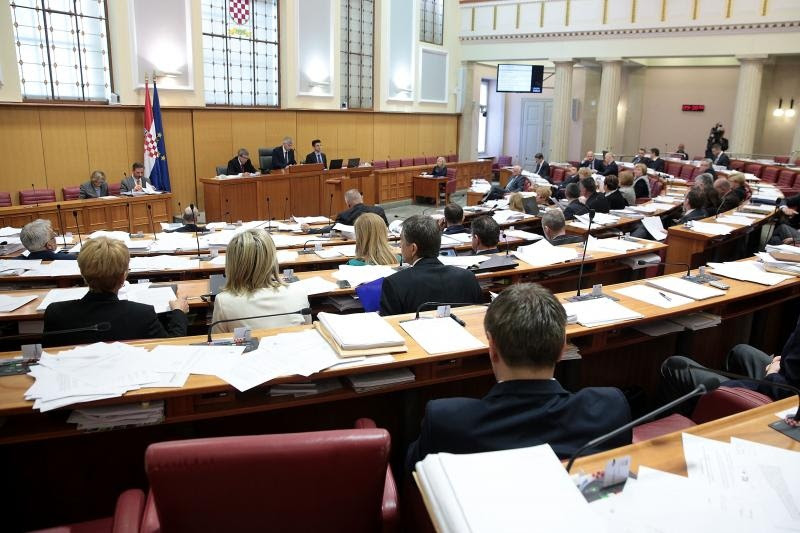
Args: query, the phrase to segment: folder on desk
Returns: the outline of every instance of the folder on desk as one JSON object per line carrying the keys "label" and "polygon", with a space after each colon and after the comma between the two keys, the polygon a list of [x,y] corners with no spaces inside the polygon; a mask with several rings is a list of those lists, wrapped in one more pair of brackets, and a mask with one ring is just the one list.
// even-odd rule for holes
{"label": "folder on desk", "polygon": [[666,291],[696,300],[702,300],[724,295],[724,291],[696,283],[673,277],[664,277],[647,280],[646,284],[657,288]]}
{"label": "folder on desk", "polygon": [[322,336],[328,341],[340,357],[350,357],[402,352],[408,351],[404,339],[396,330],[377,313],[369,313],[345,315],[339,315],[321,312],[318,316],[317,328]]}

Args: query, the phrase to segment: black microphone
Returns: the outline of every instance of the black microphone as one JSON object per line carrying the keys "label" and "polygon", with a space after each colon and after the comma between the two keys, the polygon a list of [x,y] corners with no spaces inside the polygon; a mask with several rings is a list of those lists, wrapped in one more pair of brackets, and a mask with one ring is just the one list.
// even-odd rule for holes
{"label": "black microphone", "polygon": [[[227,218],[230,214],[229,203],[229,198],[226,197],[225,200],[225,206],[226,210],[225,214]],[[226,217],[226,223],[230,223]]]}
{"label": "black microphone", "polygon": [[77,234],[78,234],[79,242],[80,243],[82,249],[82,242],[80,226],[78,222],[78,219],[77,210],[73,210],[72,213],[75,221]]}
{"label": "black microphone", "polygon": [[64,230],[64,226],[62,218],[62,213],[61,206],[62,205],[58,204],[56,205],[57,209],[57,214],[59,226],[59,229],[62,235],[63,240],[63,244],[66,248],[67,244],[66,241],[66,236]]}
{"label": "black microphone", "polygon": [[589,209],[588,216],[589,214],[589,223],[587,229],[586,236],[583,243],[584,249],[580,264],[578,280],[577,281],[577,291],[575,296],[567,300],[569,301],[581,301],[581,292],[582,278],[584,269],[585,259],[588,247],[588,240],[590,236],[590,232],[593,219],[596,213],[595,209]]}
{"label": "black microphone", "polygon": [[153,237],[156,242],[157,238],[154,226],[152,211],[152,205],[148,203],[147,205],[146,203],[148,214],[148,216],[150,224],[151,233],[153,233]]}
{"label": "black microphone", "polygon": [[[253,316],[234,318],[214,321],[208,326],[207,339],[206,343],[195,343],[192,345],[231,345],[236,343],[232,339],[220,341],[214,341],[212,337],[212,330],[214,326],[223,323],[233,322],[245,320],[283,316],[298,314],[302,315],[305,319],[311,316],[312,310],[309,308],[304,308],[299,310],[288,312]],[[251,338],[246,341],[247,348],[244,352],[252,351],[258,347],[258,338]]]}
{"label": "black microphone", "polygon": [[194,204],[190,204],[190,208],[192,213],[195,227],[195,231],[197,250],[197,259],[200,261],[206,261],[210,259],[210,255],[203,256],[200,252],[199,234],[200,230],[197,223],[197,214]]}
{"label": "black microphone", "polygon": [[509,254],[509,244],[507,235],[505,231],[502,232],[502,237],[505,241],[506,248],[505,250],[506,254],[504,255],[508,256]]}
{"label": "black microphone", "polygon": [[691,277],[691,268],[689,264],[680,262],[661,262],[651,263],[644,260],[638,260],[636,265],[643,266],[682,266],[687,268],[687,272],[685,277]]}
{"label": "black microphone", "polygon": [[327,240],[321,239],[311,239],[304,242],[302,250],[299,251],[298,254],[311,254],[315,252],[313,249],[307,250],[307,244],[311,242],[328,242]]}
{"label": "black microphone", "polygon": [[[778,221],[774,221],[771,225],[770,231],[765,241],[765,246],[769,243],[774,233],[775,228],[778,224]],[[780,210],[782,202],[782,198],[776,198],[774,202],[775,204],[775,210],[771,216],[775,216]]]}
{"label": "black microphone", "polygon": [[270,197],[268,196],[266,197],[267,209],[268,218],[267,227],[267,232],[270,233],[271,231],[271,220],[272,222],[271,212]]}
{"label": "black microphone", "polygon": [[665,412],[690,399],[715,389],[721,385],[718,379],[715,383],[702,384],[698,385],[695,389],[688,393],[612,431],[590,441],[574,452],[570,457],[565,470],[569,472],[575,460],[585,452],[615,437],[620,434]]}
{"label": "black microphone", "polygon": [[32,193],[34,197],[36,199],[36,203],[37,209],[39,206],[39,202],[35,192],[35,186],[33,182],[31,185]]}
{"label": "black microphone", "polygon": [[724,202],[725,197],[732,192],[732,189],[731,189],[723,195],[720,199],[720,203],[716,210],[715,217],[715,219],[718,218],[721,209]]}
{"label": "black microphone", "polygon": [[283,219],[284,221],[288,220],[287,217],[288,207],[288,203],[289,199],[287,195],[285,198],[285,200],[283,214]]}
{"label": "black microphone", "polygon": [[335,221],[331,219],[332,203],[334,196],[333,192],[330,194],[329,207],[326,217],[328,218],[330,225],[329,233],[329,237],[333,236],[332,235],[333,227],[335,225]]}

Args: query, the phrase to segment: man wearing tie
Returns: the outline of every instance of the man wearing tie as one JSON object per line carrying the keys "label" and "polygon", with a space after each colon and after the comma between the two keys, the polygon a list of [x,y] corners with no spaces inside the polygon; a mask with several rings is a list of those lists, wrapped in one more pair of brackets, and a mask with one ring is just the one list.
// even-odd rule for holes
{"label": "man wearing tie", "polygon": [[728,168],[730,164],[730,160],[723,150],[721,145],[717,143],[713,144],[711,149],[713,156],[713,165],[718,166],[723,166]]}
{"label": "man wearing tie", "polygon": [[321,142],[318,138],[312,141],[313,151],[306,156],[305,163],[308,164],[323,164],[323,168],[327,168],[327,159],[326,155],[321,150]]}
{"label": "man wearing tie", "polygon": [[604,169],[604,166],[602,161],[595,159],[595,154],[592,150],[588,151],[584,160],[580,163],[580,167],[586,167],[598,173],[602,173]]}
{"label": "man wearing tie", "polygon": [[237,156],[230,160],[227,166],[226,175],[251,174],[257,171],[251,163],[248,150],[244,148],[240,148],[238,151]]}
{"label": "man wearing tie", "polygon": [[282,142],[282,145],[273,149],[272,154],[272,169],[282,169],[288,166],[297,164],[295,157],[295,152],[293,148],[293,140],[289,137],[285,137]]}
{"label": "man wearing tie", "polygon": [[126,177],[121,181],[120,188],[121,192],[125,193],[136,192],[142,192],[144,188],[151,184],[148,178],[144,176],[144,165],[136,161],[132,166],[132,174],[130,177]]}

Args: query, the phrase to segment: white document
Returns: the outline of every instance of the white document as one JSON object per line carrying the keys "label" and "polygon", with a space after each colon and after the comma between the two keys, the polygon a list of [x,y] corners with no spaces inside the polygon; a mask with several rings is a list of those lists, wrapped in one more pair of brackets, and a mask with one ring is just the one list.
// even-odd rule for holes
{"label": "white document", "polygon": [[615,238],[598,239],[590,235],[588,239],[588,250],[618,252],[622,253],[633,250],[644,248],[644,244]]}
{"label": "white document", "polygon": [[750,217],[733,215],[725,215],[717,218],[717,222],[724,224],[732,224],[742,226],[748,226],[753,224],[754,220]]}
{"label": "white document", "polygon": [[451,248],[462,244],[466,244],[471,242],[471,235],[467,233],[458,233],[454,234],[443,234],[441,237],[441,248]]}
{"label": "white document", "polygon": [[303,279],[296,282],[292,283],[292,287],[303,292],[308,295],[321,294],[331,292],[336,290],[339,288],[336,284],[325,279],[320,276],[315,276]]}
{"label": "white document", "polygon": [[332,259],[338,257],[343,257],[343,255],[340,251],[327,248],[323,248],[323,249],[315,251],[315,254],[322,259]]}
{"label": "white document", "polygon": [[303,217],[293,216],[292,220],[299,224],[325,224],[331,222],[329,218],[322,216],[311,216]]}
{"label": "white document", "polygon": [[612,323],[638,319],[643,317],[643,315],[628,308],[623,306],[616,302],[607,298],[598,298],[585,301],[562,303],[567,314],[577,316],[577,322],[586,327],[593,327]]}
{"label": "white document", "polygon": [[37,311],[44,311],[51,303],[78,300],[84,297],[88,291],[88,287],[78,287],[72,288],[52,289],[46,294],[41,303],[37,308]]}
{"label": "white document", "polygon": [[725,235],[729,234],[737,228],[722,224],[716,223],[693,221],[690,229],[696,232],[712,235]]}
{"label": "white document", "polygon": [[663,308],[674,308],[694,302],[694,300],[677,294],[658,290],[658,289],[639,284],[613,290],[615,292],[643,302]]}
{"label": "white document", "polygon": [[545,239],[543,239],[531,245],[523,246],[518,247],[512,254],[527,263],[533,266],[544,266],[561,263],[574,260],[578,258],[578,250],[572,247],[564,246],[554,246]]}
{"label": "white document", "polygon": [[660,217],[656,216],[646,217],[641,220],[645,228],[652,237],[659,241],[662,241],[667,238],[667,233],[664,228],[663,223]]}
{"label": "white document", "polygon": [[24,277],[32,277],[47,276],[51,277],[66,276],[80,276],[80,271],[76,260],[56,260],[51,262],[48,264],[40,264],[24,272],[21,276]]}
{"label": "white document", "polygon": [[661,320],[639,325],[633,326],[634,329],[646,335],[654,337],[680,332],[684,330],[684,326],[668,320]]}
{"label": "white document", "polygon": [[444,353],[465,351],[486,348],[486,345],[449,317],[440,318],[423,318],[401,322],[400,326],[427,352],[432,355]]}
{"label": "white document", "polygon": [[171,287],[160,287],[152,288],[148,287],[140,288],[140,284],[131,284],[119,291],[118,296],[120,300],[127,300],[153,306],[156,313],[162,313],[170,310],[170,302],[176,299],[176,295],[174,291]]}
{"label": "white document", "polygon": [[664,277],[652,278],[646,281],[646,284],[658,289],[696,300],[702,300],[724,295],[724,291],[709,286],[688,281],[677,277],[667,276]]}
{"label": "white document", "polygon": [[[521,239],[527,241],[531,241],[535,242],[543,239],[544,237],[538,234],[526,231],[514,229],[512,230],[505,230],[504,233],[507,238],[516,238]],[[502,235],[501,238],[502,241]]]}
{"label": "white document", "polygon": [[353,287],[376,280],[380,278],[384,278],[392,275],[396,272],[392,267],[383,265],[365,265],[361,266],[343,265],[339,265],[339,270],[332,273],[332,277],[341,280],[346,280]]}
{"label": "white document", "polygon": [[17,296],[12,296],[0,294],[0,312],[11,312],[23,306],[32,301],[37,299],[37,295]]}
{"label": "white document", "polygon": [[0,228],[0,237],[7,237],[17,235],[21,232],[21,228],[7,227],[4,227]]}
{"label": "white document", "polygon": [[290,263],[296,261],[298,257],[298,253],[296,251],[288,250],[277,250],[277,259],[280,264]]}
{"label": "white document", "polygon": [[446,265],[455,266],[463,268],[467,268],[474,265],[477,265],[491,258],[491,255],[475,255],[471,256],[439,256],[438,258],[441,263]]}
{"label": "white document", "polygon": [[404,339],[396,330],[377,313],[369,313],[345,315],[339,315],[321,312],[317,316],[319,321],[334,340],[345,350],[400,346],[404,345]]}
{"label": "white document", "polygon": [[744,262],[708,263],[708,266],[713,269],[714,274],[734,279],[770,286],[776,285],[786,280],[794,278],[794,276],[768,272],[764,269],[764,265],[755,261],[746,261]]}

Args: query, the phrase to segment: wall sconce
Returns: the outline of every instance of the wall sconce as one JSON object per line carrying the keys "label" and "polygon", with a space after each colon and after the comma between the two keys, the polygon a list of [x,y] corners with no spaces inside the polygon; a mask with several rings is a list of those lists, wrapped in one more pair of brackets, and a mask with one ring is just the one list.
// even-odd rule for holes
{"label": "wall sconce", "polygon": [[784,111],[782,108],[782,98],[779,98],[779,104],[777,108],[773,110],[773,116],[776,117],[780,117],[784,116]]}
{"label": "wall sconce", "polygon": [[790,107],[784,112],[784,116],[790,118],[794,117],[796,113],[796,111],[794,108],[794,99],[791,99],[790,103]]}

